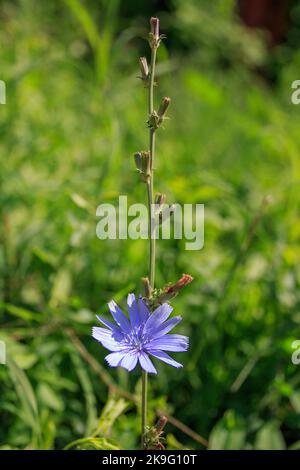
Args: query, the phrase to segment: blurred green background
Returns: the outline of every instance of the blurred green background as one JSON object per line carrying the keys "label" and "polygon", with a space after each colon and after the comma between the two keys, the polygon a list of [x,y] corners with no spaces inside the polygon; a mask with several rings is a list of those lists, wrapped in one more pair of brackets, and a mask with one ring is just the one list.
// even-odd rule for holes
{"label": "blurred green background", "polygon": [[213,449],[273,449],[300,448],[300,366],[291,364],[292,342],[300,338],[300,264],[299,178],[300,174],[300,108],[291,104],[291,82],[300,78],[300,8],[296,1],[288,4],[284,35],[271,48],[270,32],[245,28],[234,0],[179,0],[159,2],[104,0],[67,0],[63,1],[5,0],[0,2],[1,79],[6,82],[7,104],[0,106],[0,198],[1,202],[0,249],[0,338],[7,345],[7,366],[0,365],[0,448],[60,449],[76,439],[94,436],[80,446],[137,448],[139,444],[139,410],[131,399],[140,392],[140,374],[107,368],[103,359],[106,353],[89,335],[97,313],[107,314],[106,302],[113,298],[124,307],[127,292],[142,292],[140,278],[147,273],[148,246],[146,240],[99,241],[96,236],[96,207],[103,202],[117,203],[119,194],[128,194],[130,202],[145,202],[145,187],[138,182],[131,154],[147,146],[146,115],[146,91],[138,80],[138,56],[148,54],[147,36],[149,16],[158,15],[167,38],[159,50],[157,101],[164,95],[172,96],[170,119],[157,138],[156,189],[166,193],[170,203],[205,203],[205,248],[200,251],[185,251],[183,240],[158,241],[157,285],[176,281],[184,271],[194,276],[194,281],[174,302],[174,311],[185,319],[176,331],[190,336],[190,353],[175,355],[185,365],[181,371],[157,363],[159,374],[150,380],[149,419],[154,422],[160,409],[172,416],[166,430],[168,449],[202,449],[202,435]]}

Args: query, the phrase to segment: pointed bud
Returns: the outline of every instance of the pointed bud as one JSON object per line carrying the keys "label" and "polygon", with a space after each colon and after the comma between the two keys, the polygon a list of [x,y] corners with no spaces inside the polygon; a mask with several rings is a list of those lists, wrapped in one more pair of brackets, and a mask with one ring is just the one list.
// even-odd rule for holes
{"label": "pointed bud", "polygon": [[134,155],[135,162],[137,170],[141,172],[142,170],[142,159],[141,152],[136,152]]}
{"label": "pointed bud", "polygon": [[166,195],[161,193],[157,193],[155,197],[155,204],[160,205],[158,206],[162,206],[165,203],[166,199]]}
{"label": "pointed bud", "polygon": [[158,435],[162,435],[161,434],[168,421],[167,417],[165,416],[161,416],[158,421],[156,425],[156,428]]}
{"label": "pointed bud", "polygon": [[149,42],[150,46],[153,50],[158,48],[160,44],[162,39],[166,37],[163,33],[161,36],[159,29],[159,19],[153,16],[150,20],[150,25]]}
{"label": "pointed bud", "polygon": [[148,151],[143,151],[139,152],[135,152],[134,156],[136,167],[141,176],[142,181],[145,182],[149,182],[151,175],[151,161],[150,152]]}
{"label": "pointed bud", "polygon": [[166,204],[166,195],[161,193],[157,193],[155,196],[155,211],[159,216],[159,224],[161,224],[164,222],[173,215],[176,209],[176,204]]}
{"label": "pointed bud", "polygon": [[151,33],[154,40],[157,42],[159,41],[160,34],[159,33],[159,19],[156,17],[152,17],[150,20]]}
{"label": "pointed bud", "polygon": [[149,279],[147,276],[146,278],[142,278],[142,280],[144,287],[145,297],[148,299],[150,299],[152,295],[152,290]]}
{"label": "pointed bud", "polygon": [[165,286],[162,291],[158,298],[158,302],[161,304],[168,301],[176,296],[181,289],[182,291],[182,289],[193,281],[193,277],[187,274],[183,274],[181,278],[174,284]]}
{"label": "pointed bud", "polygon": [[161,120],[163,120],[164,117],[170,104],[171,100],[169,97],[164,97],[161,102],[160,106],[157,113]]}
{"label": "pointed bud", "polygon": [[141,77],[140,78],[146,82],[148,82],[147,81],[149,77],[149,69],[146,57],[140,57],[139,61],[141,73]]}
{"label": "pointed bud", "polygon": [[193,281],[193,277],[188,274],[183,274],[181,278],[174,284],[168,287],[166,290],[167,293],[176,293],[182,289]]}

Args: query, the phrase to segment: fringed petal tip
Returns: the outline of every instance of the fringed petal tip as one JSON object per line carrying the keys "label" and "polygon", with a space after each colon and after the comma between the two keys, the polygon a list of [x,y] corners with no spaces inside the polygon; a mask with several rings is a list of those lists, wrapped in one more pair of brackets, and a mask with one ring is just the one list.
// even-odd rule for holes
{"label": "fringed petal tip", "polygon": [[105,357],[106,362],[108,363],[110,367],[118,367],[121,361],[124,357],[124,353],[116,352],[112,352]]}
{"label": "fringed petal tip", "polygon": [[93,338],[94,339],[98,341],[97,336],[97,329],[98,327],[93,326],[91,330],[92,333],[91,334]]}

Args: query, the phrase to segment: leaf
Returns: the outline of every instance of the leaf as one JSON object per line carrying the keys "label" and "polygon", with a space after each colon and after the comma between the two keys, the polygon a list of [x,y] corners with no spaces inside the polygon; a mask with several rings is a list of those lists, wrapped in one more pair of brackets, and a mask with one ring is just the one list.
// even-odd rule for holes
{"label": "leaf", "polygon": [[24,369],[28,369],[38,362],[38,356],[31,350],[29,346],[14,340],[6,334],[4,338],[7,345],[7,352],[19,368]]}
{"label": "leaf", "polygon": [[65,0],[65,1],[81,25],[92,48],[96,49],[99,42],[100,42],[100,38],[98,33],[96,24],[93,19],[89,12],[82,4],[79,0]]}
{"label": "leaf", "polygon": [[168,450],[192,450],[191,448],[187,447],[186,447],[176,439],[176,437],[172,434],[168,434],[166,437],[167,446],[166,446]]}
{"label": "leaf", "polygon": [[0,307],[4,309],[13,315],[24,320],[41,322],[43,321],[42,314],[31,311],[27,309],[10,304],[6,303],[0,303]]}
{"label": "leaf", "polygon": [[39,397],[43,404],[52,409],[56,411],[63,411],[64,409],[64,403],[61,397],[55,393],[53,389],[46,383],[40,383],[37,390],[37,392]]}
{"label": "leaf", "polygon": [[293,392],[290,398],[290,401],[294,409],[297,413],[300,413],[300,392],[296,391],[294,392]]}
{"label": "leaf", "polygon": [[112,441],[105,438],[95,438],[89,437],[91,438],[87,438],[79,439],[77,440],[72,442],[65,447],[64,450],[68,450],[72,448],[75,448],[75,450],[121,450],[121,448],[116,444]]}
{"label": "leaf", "polygon": [[255,445],[255,449],[262,450],[282,450],[286,449],[286,445],[279,427],[276,422],[271,421],[263,425],[263,426],[256,436]]}
{"label": "leaf", "polygon": [[236,417],[233,411],[229,410],[225,414],[223,418],[216,424],[211,433],[209,439],[209,449],[214,450],[238,450],[243,449],[245,444],[246,432],[243,421],[238,417]]}
{"label": "leaf", "polygon": [[300,440],[298,441],[297,441],[290,446],[289,445],[288,450],[300,450]]}
{"label": "leaf", "polygon": [[72,285],[72,279],[71,275],[70,270],[66,268],[62,268],[62,269],[58,271],[54,278],[52,290],[51,295],[50,306],[53,307],[66,303],[70,294],[71,289]]}
{"label": "leaf", "polygon": [[23,392],[19,394],[21,400],[30,410],[34,416],[34,418],[37,416],[38,412],[36,399],[31,385],[26,375],[17,365],[11,358],[7,358],[7,364],[9,368],[12,378],[16,386],[17,394],[19,391]]}
{"label": "leaf", "polygon": [[7,359],[7,364],[9,368],[10,374],[15,386],[16,392],[22,405],[22,410],[18,409],[19,415],[26,423],[31,428],[33,436],[38,440],[40,435],[40,424],[39,420],[38,409],[36,399],[33,389],[30,382],[27,377],[24,371],[18,367],[16,363],[9,357]]}
{"label": "leaf", "polygon": [[85,436],[90,435],[95,428],[97,420],[96,400],[93,388],[88,372],[81,359],[75,351],[72,351],[70,355],[75,368],[75,370],[82,388],[83,389],[86,406],[86,412],[87,414]]}
{"label": "leaf", "polygon": [[93,209],[91,204],[85,199],[83,197],[76,193],[72,193],[71,196],[72,201],[79,207],[83,209],[91,210]]}
{"label": "leaf", "polygon": [[98,435],[101,434],[105,436],[109,435],[112,427],[117,418],[123,413],[128,406],[128,402],[121,398],[117,399],[114,397],[110,397],[102,411],[99,421],[97,429],[94,435]]}
{"label": "leaf", "polygon": [[54,446],[56,434],[56,430],[55,417],[53,417],[53,413],[51,411],[47,410],[43,410],[41,414],[41,418],[42,432],[43,433],[42,438],[43,440],[41,448],[44,450],[48,450],[53,448]]}
{"label": "leaf", "polygon": [[38,247],[34,247],[32,251],[32,253],[43,265],[47,265],[51,267],[51,268],[55,268],[57,264],[57,259],[54,254]]}

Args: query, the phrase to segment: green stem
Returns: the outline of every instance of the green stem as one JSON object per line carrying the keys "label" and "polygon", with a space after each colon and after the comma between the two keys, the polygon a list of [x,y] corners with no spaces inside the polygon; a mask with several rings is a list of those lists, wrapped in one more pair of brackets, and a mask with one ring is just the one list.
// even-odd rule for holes
{"label": "green stem", "polygon": [[142,450],[146,449],[146,436],[147,416],[147,394],[148,376],[147,372],[143,371],[142,372],[142,423],[141,421],[142,429],[142,439],[141,446]]}
{"label": "green stem", "polygon": [[[150,128],[149,135],[149,146],[151,163],[150,170],[150,180],[147,184],[148,205],[149,219],[149,279],[151,288],[154,288],[155,276],[155,257],[156,245],[154,219],[154,214],[152,214],[152,206],[154,202],[154,180],[153,175],[155,151],[155,129]],[[142,434],[141,445],[142,449],[146,449],[146,437],[147,415],[147,396],[148,374],[144,370],[142,373],[142,385],[141,424],[141,436]],[[148,106],[149,118],[154,110],[154,89],[155,73],[156,53],[156,49],[154,46],[151,50],[150,78],[149,83]]]}
{"label": "green stem", "polygon": [[[154,288],[155,276],[155,259],[156,243],[155,234],[154,217],[152,217],[152,205],[154,202],[154,170],[155,148],[155,129],[150,128],[149,135],[149,141],[151,165],[150,186],[148,189],[148,201],[150,217],[149,219],[150,223],[150,227],[149,231],[150,237],[150,246],[149,269],[149,279],[151,287]],[[156,54],[157,49],[153,46],[151,56],[150,74],[149,93],[149,97],[148,108],[149,116],[153,113],[154,109],[154,88],[155,76]]]}
{"label": "green stem", "polygon": [[148,104],[148,109],[149,115],[153,112],[154,108],[154,98],[153,100],[154,92],[155,73],[156,57],[156,49],[154,46],[151,50],[151,54],[150,73],[149,87]]}
{"label": "green stem", "polygon": [[153,183],[150,181],[147,185],[148,202],[149,222],[149,241],[150,239],[149,246],[149,279],[151,287],[154,288],[155,274],[155,257],[156,245],[154,219],[154,214],[152,214],[152,205],[154,201],[153,194]]}

